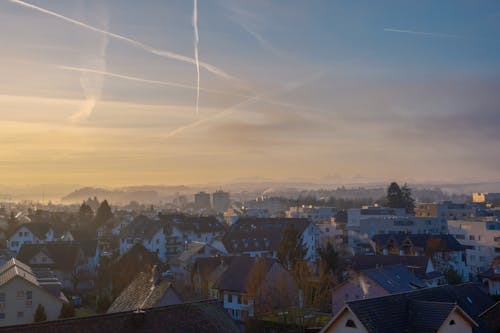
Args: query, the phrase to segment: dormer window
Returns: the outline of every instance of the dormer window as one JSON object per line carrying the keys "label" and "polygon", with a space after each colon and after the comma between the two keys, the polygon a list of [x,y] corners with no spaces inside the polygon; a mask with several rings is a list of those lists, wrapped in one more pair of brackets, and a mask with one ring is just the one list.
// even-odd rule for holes
{"label": "dormer window", "polygon": [[348,319],[345,325],[345,327],[356,328],[357,328],[357,327],[353,320],[349,319],[349,321]]}
{"label": "dormer window", "polygon": [[449,323],[450,326],[455,325],[455,321],[453,320],[452,319]]}

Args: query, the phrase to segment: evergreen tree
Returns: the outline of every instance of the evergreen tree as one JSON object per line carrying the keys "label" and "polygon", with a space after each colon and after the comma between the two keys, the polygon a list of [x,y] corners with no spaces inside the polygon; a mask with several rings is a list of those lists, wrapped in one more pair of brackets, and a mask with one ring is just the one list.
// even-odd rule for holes
{"label": "evergreen tree", "polygon": [[404,204],[405,211],[409,214],[414,214],[415,203],[415,199],[412,196],[412,192],[408,185],[405,183],[401,189],[402,200]]}
{"label": "evergreen tree", "polygon": [[68,302],[69,303],[63,303],[60,314],[59,318],[68,318],[75,317],[75,309],[72,303]]}
{"label": "evergreen tree", "polygon": [[96,302],[96,312],[99,313],[105,313],[110,306],[111,305],[111,301],[107,295],[103,295],[99,296]]}
{"label": "evergreen tree", "polygon": [[79,221],[84,224],[87,224],[91,222],[94,217],[94,213],[92,209],[89,205],[84,202],[81,204],[78,215],[79,217]]}
{"label": "evergreen tree", "polygon": [[97,226],[99,226],[103,224],[108,220],[113,217],[113,215],[110,207],[107,201],[108,200],[104,200],[99,206],[96,213],[95,217],[94,222]]}
{"label": "evergreen tree", "polygon": [[10,233],[14,232],[18,225],[18,222],[13,211],[11,211],[10,214],[10,216],[7,222],[8,224],[8,233]]}
{"label": "evergreen tree", "polygon": [[40,304],[38,304],[34,316],[34,322],[42,322],[47,320],[46,312],[45,311],[44,307]]}
{"label": "evergreen tree", "polygon": [[394,208],[403,208],[402,192],[400,187],[399,186],[396,182],[392,182],[389,186],[387,190],[387,207]]}

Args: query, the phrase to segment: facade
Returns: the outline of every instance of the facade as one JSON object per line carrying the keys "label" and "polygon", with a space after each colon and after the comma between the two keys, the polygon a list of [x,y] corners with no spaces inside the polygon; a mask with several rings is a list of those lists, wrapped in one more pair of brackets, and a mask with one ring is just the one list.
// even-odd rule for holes
{"label": "facade", "polygon": [[470,272],[474,278],[478,273],[486,271],[490,266],[494,258],[500,255],[500,222],[493,220],[489,221],[484,219],[476,219],[474,220],[452,220],[448,221],[448,226],[450,234],[454,236],[466,249],[467,259],[467,263],[470,268]]}
{"label": "facade", "polygon": [[321,331],[322,333],[339,332],[452,332],[458,333],[487,332],[496,332],[500,327],[500,323],[497,319],[500,312],[500,303],[497,304],[475,284],[465,284],[456,286],[444,286],[432,288],[427,288],[409,292],[386,296],[347,302],[343,308],[339,311]]}
{"label": "facade", "polygon": [[329,222],[335,215],[337,211],[335,207],[322,207],[306,206],[304,205],[300,207],[291,207],[285,212],[286,218],[306,218],[310,220],[315,223],[324,222]]}
{"label": "facade", "polygon": [[225,192],[221,190],[218,190],[212,194],[212,208],[217,212],[223,212],[230,207],[231,202],[230,201],[230,196],[229,192]]}
{"label": "facade", "polygon": [[487,282],[488,288],[490,295],[496,295],[496,296],[500,295],[500,256],[498,256],[498,257],[494,259],[492,264],[491,265],[490,269],[480,274],[479,277]]}
{"label": "facade", "polygon": [[197,209],[210,209],[211,207],[211,205],[210,194],[205,192],[200,192],[195,194],[194,195],[194,204]]}
{"label": "facade", "polygon": [[54,241],[54,231],[52,227],[47,223],[35,223],[27,223],[20,226],[9,236],[8,241],[8,249],[17,253],[19,251],[23,244],[42,244],[48,242]]}
{"label": "facade", "polygon": [[415,216],[420,217],[437,217],[443,220],[450,220],[465,219],[470,218],[475,216],[476,211],[475,207],[469,204],[458,203],[454,203],[449,201],[444,201],[446,202],[438,203],[418,204],[415,208]]}
{"label": "facade", "polygon": [[473,192],[472,197],[472,201],[475,203],[489,203],[500,200],[500,193],[493,193],[477,192]]}
{"label": "facade", "polygon": [[59,317],[62,304],[68,301],[60,291],[60,285],[57,280],[54,282],[49,279],[39,279],[35,274],[30,267],[15,259],[12,259],[0,268],[0,326],[24,324],[33,322],[36,309],[39,304],[43,306],[48,320],[54,320]]}

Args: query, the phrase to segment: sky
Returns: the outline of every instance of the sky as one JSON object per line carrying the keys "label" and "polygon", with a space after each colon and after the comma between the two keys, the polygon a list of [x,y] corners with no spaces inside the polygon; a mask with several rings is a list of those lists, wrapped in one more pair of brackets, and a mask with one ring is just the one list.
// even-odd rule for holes
{"label": "sky", "polygon": [[150,184],[193,184],[235,181],[239,179],[312,180],[328,183],[397,180],[413,182],[467,182],[500,180],[500,1],[448,1],[229,0],[85,0],[0,0],[0,179],[3,184],[39,184],[62,183],[115,186]]}

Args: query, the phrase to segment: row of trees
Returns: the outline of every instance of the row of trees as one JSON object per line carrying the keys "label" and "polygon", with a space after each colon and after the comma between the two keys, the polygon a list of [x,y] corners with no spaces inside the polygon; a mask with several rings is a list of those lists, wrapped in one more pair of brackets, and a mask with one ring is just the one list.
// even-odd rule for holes
{"label": "row of trees", "polygon": [[[72,304],[70,302],[66,303],[63,303],[60,313],[59,318],[61,319],[74,317],[76,313],[75,314],[75,309]],[[42,322],[47,320],[47,317],[44,306],[40,304],[39,303],[35,311],[34,318],[34,322]]]}

